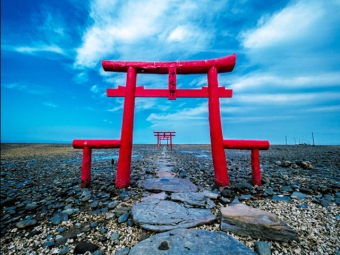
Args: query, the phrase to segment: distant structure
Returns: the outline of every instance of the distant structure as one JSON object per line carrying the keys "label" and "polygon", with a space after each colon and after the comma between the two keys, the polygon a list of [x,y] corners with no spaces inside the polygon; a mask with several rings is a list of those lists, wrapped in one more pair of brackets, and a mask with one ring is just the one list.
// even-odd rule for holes
{"label": "distant structure", "polygon": [[162,140],[166,140],[167,141],[167,145],[170,146],[170,150],[172,150],[173,147],[172,142],[172,137],[175,136],[176,131],[154,131],[154,136],[158,137],[157,138],[157,146],[155,147],[159,148],[161,146],[161,142]]}
{"label": "distant structure", "polygon": [[[83,149],[83,161],[81,183],[82,187],[88,186],[90,182],[91,160],[91,152],[92,148],[100,149],[111,148],[119,148],[119,155],[116,179],[116,187],[121,188],[129,186],[130,179],[133,132],[135,100],[136,97],[163,97],[173,101],[179,98],[208,98],[208,106],[212,157],[214,168],[214,181],[217,186],[229,186],[229,181],[225,149],[244,149],[252,151],[251,161],[254,185],[261,185],[261,181],[259,157],[259,150],[264,150],[269,148],[269,141],[239,140],[224,140],[222,130],[220,108],[220,98],[232,98],[232,90],[218,86],[218,73],[231,72],[235,66],[236,60],[236,54],[220,58],[207,60],[182,61],[168,62],[146,62],[124,61],[115,61],[103,60],[102,64],[104,71],[117,72],[126,72],[126,85],[107,89],[107,97],[124,97],[123,119],[122,121],[121,136],[119,140],[73,140],[73,147]],[[207,75],[208,86],[197,89],[177,89],[176,85],[177,81],[177,75],[185,74],[203,74]],[[159,74],[168,75],[168,89],[147,89],[142,86],[137,86],[137,74]]]}

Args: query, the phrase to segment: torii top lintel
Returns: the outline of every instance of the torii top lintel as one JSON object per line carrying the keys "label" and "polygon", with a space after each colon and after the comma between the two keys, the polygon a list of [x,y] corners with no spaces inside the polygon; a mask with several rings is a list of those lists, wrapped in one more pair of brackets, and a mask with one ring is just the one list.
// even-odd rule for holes
{"label": "torii top lintel", "polygon": [[103,60],[102,63],[103,68],[105,71],[120,72],[127,72],[129,67],[133,67],[136,71],[136,73],[165,74],[168,74],[170,68],[175,68],[177,74],[193,74],[208,73],[209,69],[214,66],[219,73],[227,72],[231,72],[235,66],[236,60],[236,53],[225,57],[207,60],[180,61],[166,62],[149,62],[121,61],[117,61]]}

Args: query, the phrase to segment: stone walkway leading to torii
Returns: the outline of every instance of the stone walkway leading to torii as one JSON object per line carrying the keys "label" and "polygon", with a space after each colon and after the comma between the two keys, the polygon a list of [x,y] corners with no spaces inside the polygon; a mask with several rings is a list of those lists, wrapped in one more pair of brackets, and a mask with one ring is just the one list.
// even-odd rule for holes
{"label": "stone walkway leading to torii", "polygon": [[142,241],[133,247],[129,254],[226,254],[256,254],[256,253],[223,231],[229,232],[233,232],[239,235],[248,235],[257,238],[262,238],[266,239],[267,234],[273,236],[273,240],[286,241],[291,240],[296,238],[296,233],[274,215],[270,213],[241,204],[237,201],[231,204],[227,207],[221,208],[221,231],[208,231],[199,229],[187,229],[194,227],[215,222],[217,218],[210,210],[215,207],[215,201],[219,195],[208,191],[198,192],[197,186],[188,180],[176,178],[173,169],[174,163],[164,147],[159,156],[158,155],[155,162],[157,169],[156,175],[158,178],[144,180],[141,184],[144,189],[150,192],[149,196],[143,198],[141,202],[137,203],[133,206],[131,211],[134,222],[142,228],[151,231],[160,233]]}

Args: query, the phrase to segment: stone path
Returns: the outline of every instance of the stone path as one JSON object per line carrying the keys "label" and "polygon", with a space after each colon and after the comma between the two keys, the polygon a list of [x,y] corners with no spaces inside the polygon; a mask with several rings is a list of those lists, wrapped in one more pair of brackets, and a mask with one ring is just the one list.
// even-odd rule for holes
{"label": "stone path", "polygon": [[238,202],[238,199],[228,207],[221,208],[221,231],[191,230],[186,229],[206,224],[212,223],[217,220],[216,216],[209,210],[215,207],[215,203],[213,200],[218,198],[218,194],[207,191],[201,192],[197,192],[197,187],[188,180],[176,178],[173,169],[173,163],[171,157],[167,156],[165,147],[160,155],[156,160],[155,164],[157,169],[156,178],[144,180],[141,185],[144,189],[155,193],[143,198],[141,202],[137,203],[132,207],[131,212],[134,223],[147,230],[157,232],[164,232],[153,236],[139,243],[132,248],[129,254],[250,254],[256,254],[255,252],[222,231],[259,238],[283,241],[296,240],[296,233],[274,215],[245,205]]}

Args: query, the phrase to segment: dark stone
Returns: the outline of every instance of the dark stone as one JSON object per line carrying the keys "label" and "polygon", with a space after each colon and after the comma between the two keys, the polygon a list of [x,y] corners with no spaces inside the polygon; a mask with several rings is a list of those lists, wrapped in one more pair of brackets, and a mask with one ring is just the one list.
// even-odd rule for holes
{"label": "dark stone", "polygon": [[234,195],[232,191],[228,189],[224,188],[221,192],[221,195],[226,198],[230,198],[234,197]]}
{"label": "dark stone", "polygon": [[56,225],[60,224],[63,221],[67,221],[68,219],[68,214],[66,213],[59,213],[55,214],[51,219],[50,217],[50,221],[55,225]]}
{"label": "dark stone", "polygon": [[25,228],[31,226],[33,226],[37,224],[37,221],[35,220],[30,219],[26,219],[26,220],[21,221],[17,223],[16,222],[16,227],[22,229],[20,228]]}
{"label": "dark stone", "polygon": [[333,202],[326,199],[322,199],[320,203],[323,207],[327,207],[333,204]]}
{"label": "dark stone", "polygon": [[48,242],[44,242],[42,246],[43,247],[54,247],[55,245],[55,243],[50,241],[46,241]]}
{"label": "dark stone", "polygon": [[273,201],[286,201],[287,202],[291,201],[291,198],[286,196],[284,196],[274,195],[272,198]]}
{"label": "dark stone", "polygon": [[295,206],[298,208],[304,209],[308,208],[308,204],[299,204]]}
{"label": "dark stone", "polygon": [[312,194],[315,192],[313,190],[308,188],[302,187],[301,186],[300,191],[308,194]]}
{"label": "dark stone", "polygon": [[70,248],[69,247],[65,247],[63,248],[59,251],[58,255],[63,255],[67,254]]}
{"label": "dark stone", "polygon": [[130,251],[130,248],[126,247],[126,248],[120,250],[115,253],[115,255],[128,255]]}
{"label": "dark stone", "polygon": [[161,255],[165,254],[188,255],[197,255],[226,254],[256,255],[256,253],[238,241],[227,234],[222,232],[212,232],[204,230],[182,229],[176,229],[174,230],[158,234],[157,234],[140,242],[131,248],[129,255],[146,254]]}
{"label": "dark stone", "polygon": [[300,192],[295,191],[291,196],[291,198],[295,198],[301,200],[305,200],[306,199],[306,195]]}
{"label": "dark stone", "polygon": [[254,243],[255,249],[254,249],[257,254],[260,255],[271,255],[271,244],[268,242],[259,241]]}
{"label": "dark stone", "polygon": [[284,192],[293,192],[293,190],[291,186],[282,186],[281,191]]}
{"label": "dark stone", "polygon": [[129,212],[126,212],[118,218],[118,223],[123,223],[127,221],[129,216]]}
{"label": "dark stone", "polygon": [[157,248],[160,250],[169,250],[169,246],[168,242],[164,241],[162,242],[161,242],[160,246]]}
{"label": "dark stone", "polygon": [[28,235],[27,238],[30,238],[34,236],[43,233],[39,230],[35,230],[31,231]]}
{"label": "dark stone", "polygon": [[269,196],[275,195],[274,194],[274,192],[272,188],[268,188],[266,189],[265,189],[264,193],[268,195]]}
{"label": "dark stone", "polygon": [[239,183],[235,185],[235,189],[241,193],[247,193],[253,189],[253,186],[251,184],[244,182],[240,183]]}
{"label": "dark stone", "polygon": [[85,242],[81,242],[75,247],[74,252],[76,254],[83,254],[88,251],[93,252],[94,252],[100,248],[96,245],[91,243]]}

